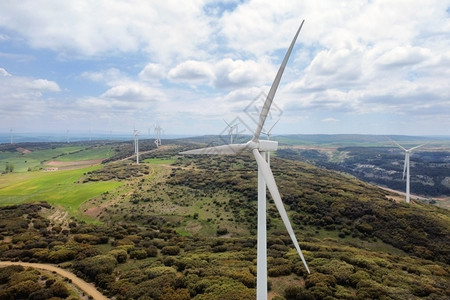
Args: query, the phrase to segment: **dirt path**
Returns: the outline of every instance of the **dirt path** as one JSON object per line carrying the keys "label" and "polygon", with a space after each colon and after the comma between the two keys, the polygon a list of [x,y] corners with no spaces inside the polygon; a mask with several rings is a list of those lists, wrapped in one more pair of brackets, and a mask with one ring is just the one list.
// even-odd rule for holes
{"label": "dirt path", "polygon": [[92,296],[96,300],[106,300],[110,299],[101,294],[92,284],[90,284],[76,276],[72,273],[68,271],[52,265],[46,264],[36,263],[16,262],[4,261],[0,261],[0,266],[20,265],[24,267],[29,267],[46,270],[48,271],[55,272],[58,274],[71,280],[73,284],[82,290],[88,295]]}

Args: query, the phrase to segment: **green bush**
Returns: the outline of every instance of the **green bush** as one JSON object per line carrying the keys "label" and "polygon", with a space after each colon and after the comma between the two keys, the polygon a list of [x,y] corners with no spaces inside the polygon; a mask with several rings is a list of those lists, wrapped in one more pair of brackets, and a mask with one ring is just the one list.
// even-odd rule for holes
{"label": "green bush", "polygon": [[178,255],[180,252],[180,248],[177,246],[166,246],[161,249],[161,253],[164,255]]}
{"label": "green bush", "polygon": [[109,252],[108,254],[116,258],[116,259],[118,263],[122,263],[126,262],[128,256],[126,250],[122,249],[114,249],[110,251]]}

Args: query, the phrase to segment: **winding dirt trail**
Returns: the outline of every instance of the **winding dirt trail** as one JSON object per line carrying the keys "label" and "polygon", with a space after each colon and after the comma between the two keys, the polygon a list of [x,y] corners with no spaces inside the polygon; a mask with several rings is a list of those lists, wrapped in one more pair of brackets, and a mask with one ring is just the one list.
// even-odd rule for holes
{"label": "winding dirt trail", "polygon": [[110,300],[99,292],[92,284],[88,283],[70,272],[61,268],[52,265],[46,264],[37,263],[17,262],[4,261],[0,261],[0,267],[3,266],[20,265],[24,267],[29,267],[46,270],[48,271],[55,272],[58,274],[71,280],[73,284],[82,290],[88,295],[92,296],[96,300]]}

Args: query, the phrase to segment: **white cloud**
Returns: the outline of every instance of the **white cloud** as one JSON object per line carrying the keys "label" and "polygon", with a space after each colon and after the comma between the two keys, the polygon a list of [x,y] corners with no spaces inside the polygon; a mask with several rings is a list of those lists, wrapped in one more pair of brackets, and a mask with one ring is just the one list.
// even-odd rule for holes
{"label": "white cloud", "polygon": [[143,84],[135,83],[127,83],[123,84],[117,85],[111,88],[101,95],[101,98],[119,100],[128,103],[132,106],[134,106],[133,103],[144,103],[148,105],[155,101],[164,101],[166,97],[160,90],[154,89],[150,87]]}
{"label": "white cloud", "polygon": [[159,80],[164,78],[167,76],[167,72],[164,66],[160,64],[154,63],[148,63],[142,70],[139,74],[139,78],[145,81],[150,81]]}
{"label": "white cloud", "polygon": [[168,73],[168,78],[174,81],[182,82],[197,83],[201,83],[210,81],[214,76],[213,71],[210,64],[206,62],[190,60],[183,62],[171,69]]}
{"label": "white cloud", "polygon": [[66,55],[73,55],[90,56],[105,53],[132,52],[144,50],[151,53],[160,59],[166,59],[173,56],[186,57],[198,54],[200,49],[208,47],[208,39],[211,29],[208,18],[202,12],[203,1],[197,0],[182,2],[171,0],[153,2],[141,1],[125,1],[100,0],[93,2],[86,0],[78,1],[50,2],[34,1],[22,1],[17,5],[11,5],[5,2],[0,2],[0,26],[8,29],[24,38],[32,47],[50,49]]}
{"label": "white cloud", "polygon": [[218,62],[215,66],[215,77],[214,86],[220,88],[235,88],[247,86],[257,86],[266,83],[270,78],[269,74],[274,73],[275,69],[266,61],[262,60],[258,62],[251,60],[235,60],[227,58]]}
{"label": "white cloud", "polygon": [[119,69],[115,68],[110,68],[104,71],[92,72],[90,72],[86,71],[81,74],[81,77],[91,80],[91,81],[104,83],[109,85],[113,85],[114,83],[119,82],[124,78],[124,76],[120,71]]}
{"label": "white cloud", "polygon": [[4,68],[0,68],[0,76],[4,76],[5,77],[10,76],[12,75],[8,73]]}
{"label": "white cloud", "polygon": [[331,123],[335,123],[339,122],[339,120],[335,118],[329,117],[331,118],[326,118],[321,120],[322,122]]}
{"label": "white cloud", "polygon": [[[261,91],[267,92],[287,47],[302,19],[306,19],[274,101],[283,108],[306,114],[322,114],[314,120],[325,120],[331,115],[343,125],[348,114],[380,113],[401,116],[409,114],[424,118],[443,119],[450,114],[448,79],[450,75],[449,0],[390,1],[386,0],[361,1],[357,0],[342,1],[308,0],[299,2],[258,0],[213,2],[208,0],[181,1],[114,1],[110,0],[50,2],[24,0],[17,2],[0,2],[0,41],[2,48],[0,59],[19,63],[30,62],[30,75],[38,66],[43,51],[46,56],[38,72],[52,72],[52,76],[13,76],[0,67],[0,101],[5,102],[18,98],[15,108],[26,109],[31,101],[40,101],[42,109],[64,109],[63,105],[80,113],[88,107],[104,111],[136,113],[145,110],[143,114],[156,111],[180,119],[201,116],[198,120],[240,112]],[[66,82],[81,73],[81,78],[89,80],[85,90],[80,87],[76,96],[69,94],[76,89]],[[55,65],[67,66],[74,67],[66,73],[50,68]],[[61,90],[65,98],[56,100],[45,97]]]}
{"label": "white cloud", "polygon": [[418,47],[410,47],[412,46],[401,47],[399,46],[385,53],[378,58],[375,63],[378,63],[384,67],[390,68],[393,67],[400,67],[411,66],[415,65],[424,61],[430,57],[430,50]]}

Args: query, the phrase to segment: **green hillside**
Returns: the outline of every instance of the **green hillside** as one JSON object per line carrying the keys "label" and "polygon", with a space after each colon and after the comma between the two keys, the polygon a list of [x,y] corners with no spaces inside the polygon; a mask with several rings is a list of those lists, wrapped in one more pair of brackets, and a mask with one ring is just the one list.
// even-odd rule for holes
{"label": "green hillside", "polygon": [[45,163],[52,160],[68,162],[69,161],[79,161],[99,159],[105,159],[114,155],[115,151],[112,146],[100,143],[97,144],[93,143],[89,144],[77,143],[68,144],[66,143],[22,143],[18,144],[4,144],[0,145],[0,173],[5,171],[7,165],[13,165],[13,172],[25,172],[44,168]]}
{"label": "green hillside", "polygon": [[[1,191],[43,190],[50,193],[59,187],[66,188],[64,194],[76,194],[75,190],[88,191],[97,185],[107,190],[86,195],[86,201],[78,202],[79,212],[102,221],[100,225],[88,224],[76,219],[51,217],[59,210],[46,203],[0,207],[0,259],[58,263],[97,285],[106,296],[119,299],[254,299],[256,268],[256,165],[250,156],[200,157],[178,156],[178,152],[193,144],[176,143],[155,149],[150,147],[138,166],[131,161],[111,161],[99,167],[67,174],[56,182],[56,178],[38,179],[31,176],[43,172],[28,172],[29,179],[14,177],[21,174],[1,175],[0,180],[8,179]],[[409,205],[394,200],[397,196],[348,175],[323,169],[305,163],[276,158],[272,158],[271,165],[295,232],[312,272],[307,274],[270,198],[268,204],[268,264],[270,299],[444,299],[450,297],[450,212],[431,205],[416,203]],[[119,158],[131,155],[132,148],[122,144],[115,148]],[[36,193],[33,201],[46,201]]]}

